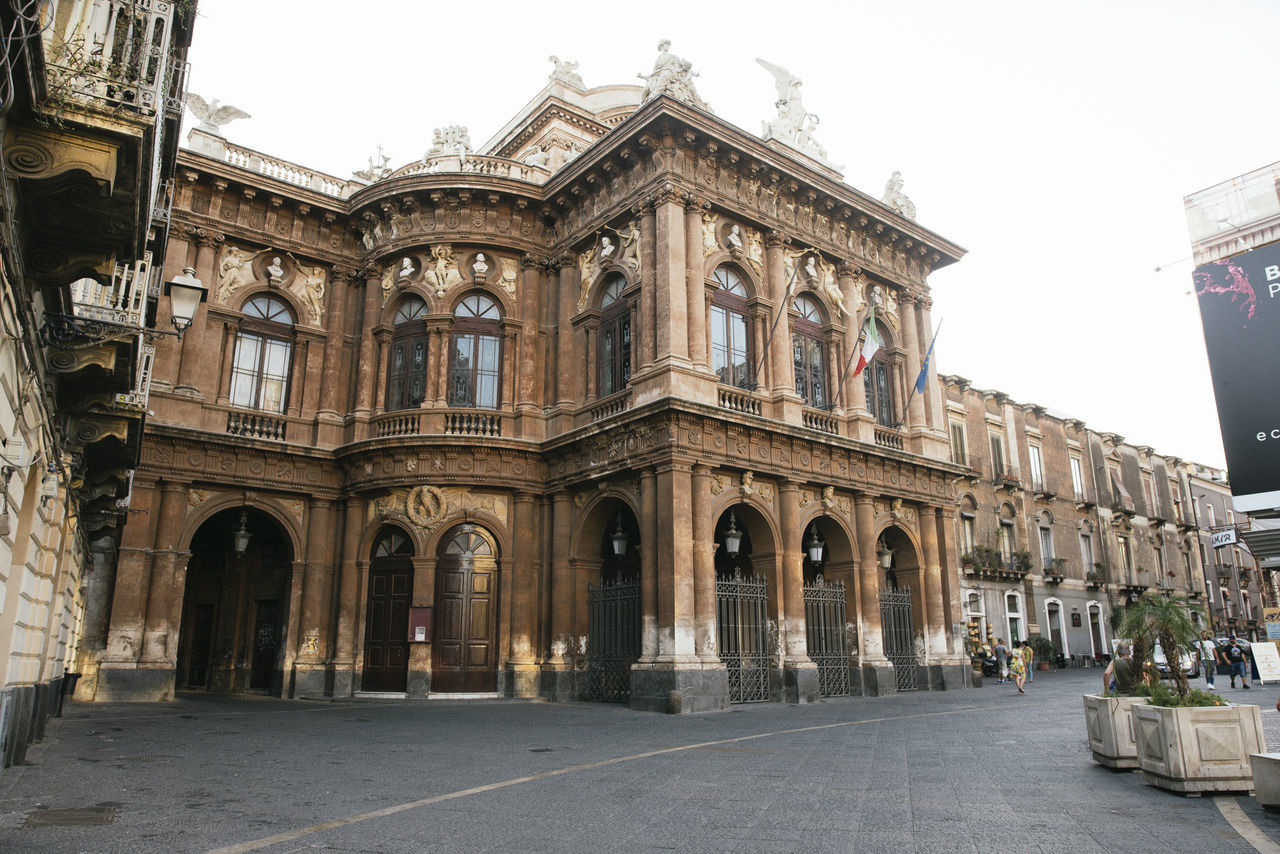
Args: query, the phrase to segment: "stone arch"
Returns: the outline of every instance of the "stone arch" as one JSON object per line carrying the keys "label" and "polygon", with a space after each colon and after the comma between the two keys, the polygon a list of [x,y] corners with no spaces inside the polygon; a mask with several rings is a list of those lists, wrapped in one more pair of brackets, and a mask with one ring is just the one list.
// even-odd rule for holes
{"label": "stone arch", "polygon": [[713,254],[704,259],[704,280],[708,287],[712,287],[716,270],[723,266],[732,270],[743,282],[749,292],[746,298],[750,301],[761,297],[764,293],[764,284],[761,278],[746,264],[726,251],[722,251]]}
{"label": "stone arch", "polygon": [[305,554],[303,524],[274,497],[256,493],[250,498],[249,491],[221,493],[202,502],[186,514],[178,543],[182,550],[189,551],[191,542],[195,534],[203,524],[219,512],[240,507],[247,507],[271,517],[288,536],[291,549],[296,560]]}
{"label": "stone arch", "polygon": [[479,295],[489,298],[498,306],[501,316],[499,320],[506,320],[516,316],[517,309],[510,294],[500,287],[495,287],[487,281],[482,282],[466,280],[467,287],[458,289],[456,293],[446,294],[447,301],[445,306],[450,316],[454,316],[461,302],[468,296]]}

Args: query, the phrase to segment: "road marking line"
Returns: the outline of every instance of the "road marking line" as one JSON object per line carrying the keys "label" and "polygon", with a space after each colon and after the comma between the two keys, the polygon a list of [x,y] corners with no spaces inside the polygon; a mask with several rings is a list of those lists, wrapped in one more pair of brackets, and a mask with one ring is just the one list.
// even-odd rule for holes
{"label": "road marking line", "polygon": [[[882,722],[953,715],[974,712],[983,712],[1007,708],[1002,704],[945,711],[881,717],[780,730],[720,740],[657,749],[640,753],[577,765],[475,787],[342,818],[210,851],[206,854],[241,854],[298,839],[304,836],[439,803],[497,790],[525,783],[657,756],[699,749],[706,749],[764,738],[803,733]],[[1280,854],[1279,848],[1264,854]]]}
{"label": "road marking line", "polygon": [[1280,845],[1271,840],[1245,813],[1239,805],[1235,797],[1220,796],[1213,799],[1221,814],[1238,834],[1256,850],[1262,854],[1280,854]]}

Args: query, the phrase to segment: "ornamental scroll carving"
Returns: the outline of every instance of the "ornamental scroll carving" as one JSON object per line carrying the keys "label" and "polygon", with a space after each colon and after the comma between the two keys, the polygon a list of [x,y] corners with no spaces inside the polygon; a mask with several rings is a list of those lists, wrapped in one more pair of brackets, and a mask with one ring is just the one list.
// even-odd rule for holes
{"label": "ornamental scroll carving", "polygon": [[426,531],[434,530],[444,519],[461,512],[483,511],[503,520],[507,519],[507,498],[501,495],[479,494],[462,487],[449,487],[439,488],[428,485],[423,485],[407,490],[397,490],[375,500],[373,509],[376,516],[380,518],[402,514],[417,527]]}

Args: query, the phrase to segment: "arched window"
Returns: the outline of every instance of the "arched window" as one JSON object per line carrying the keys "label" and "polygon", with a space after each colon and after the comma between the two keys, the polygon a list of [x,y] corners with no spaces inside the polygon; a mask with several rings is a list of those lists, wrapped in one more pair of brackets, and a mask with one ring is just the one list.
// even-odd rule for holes
{"label": "arched window", "polygon": [[388,358],[388,368],[386,406],[388,410],[406,409],[419,407],[424,399],[427,373],[427,333],[424,318],[428,307],[420,297],[409,295],[399,303],[393,319],[394,328]]}
{"label": "arched window", "polygon": [[748,292],[740,276],[728,266],[719,266],[712,275],[718,286],[712,296],[711,313],[711,334],[713,367],[719,378],[719,382],[743,388],[754,388],[752,374],[753,365],[749,334],[747,303]]}
{"label": "arched window", "polygon": [[890,339],[884,326],[877,322],[877,333],[882,346],[875,354],[864,370],[865,398],[868,409],[879,425],[890,427],[894,426],[897,420],[892,381],[892,366],[885,351]]}
{"label": "arched window", "polygon": [[414,552],[412,541],[401,531],[389,527],[380,537],[374,547],[374,558],[405,556],[412,556]]}
{"label": "arched window", "polygon": [[805,295],[798,295],[793,302],[799,316],[793,320],[793,359],[796,391],[809,407],[824,408],[828,405],[826,374],[826,345],[821,328],[823,320],[817,302]]}
{"label": "arched window", "polygon": [[622,391],[629,381],[631,373],[631,347],[632,335],[629,304],[621,296],[627,285],[625,277],[620,274],[612,274],[606,280],[602,289],[599,337],[599,396],[603,397]]}
{"label": "arched window", "polygon": [[497,303],[486,294],[470,294],[460,302],[454,312],[453,342],[450,372],[449,402],[450,407],[464,407],[496,409],[499,402],[501,379],[502,338],[500,325],[501,313]]}
{"label": "arched window", "polygon": [[282,301],[272,296],[256,296],[241,307],[244,316],[236,341],[232,368],[231,405],[236,407],[283,413],[287,404],[288,382],[290,369],[294,319],[289,307]]}

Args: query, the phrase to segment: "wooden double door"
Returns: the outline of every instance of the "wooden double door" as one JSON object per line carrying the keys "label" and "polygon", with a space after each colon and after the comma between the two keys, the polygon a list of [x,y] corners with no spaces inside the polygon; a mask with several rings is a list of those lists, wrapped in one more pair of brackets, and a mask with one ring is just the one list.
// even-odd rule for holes
{"label": "wooden double door", "polygon": [[436,693],[486,693],[497,689],[496,667],[498,588],[498,571],[495,546],[487,533],[478,526],[467,524],[453,529],[443,542],[437,563],[433,636],[431,692]]}
{"label": "wooden double door", "polygon": [[410,556],[377,557],[370,566],[367,609],[364,665],[361,684],[362,690],[372,692],[402,692],[406,690],[409,658],[408,625],[413,583],[413,568]]}

